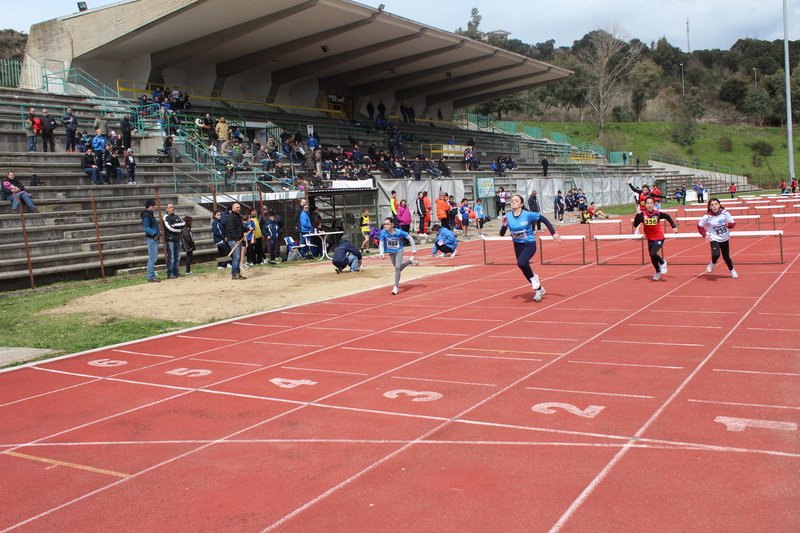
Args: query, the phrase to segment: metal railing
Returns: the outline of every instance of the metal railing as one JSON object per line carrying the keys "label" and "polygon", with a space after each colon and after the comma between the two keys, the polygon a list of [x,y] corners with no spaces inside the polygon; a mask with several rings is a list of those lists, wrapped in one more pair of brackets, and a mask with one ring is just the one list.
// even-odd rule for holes
{"label": "metal railing", "polygon": [[647,159],[673,165],[680,166],[724,174],[739,175],[743,173],[741,169],[735,169],[731,167],[693,161],[650,153]]}

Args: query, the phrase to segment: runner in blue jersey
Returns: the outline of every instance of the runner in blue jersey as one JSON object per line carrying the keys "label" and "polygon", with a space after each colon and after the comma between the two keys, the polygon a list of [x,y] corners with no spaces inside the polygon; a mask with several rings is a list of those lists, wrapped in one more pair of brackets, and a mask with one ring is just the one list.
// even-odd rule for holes
{"label": "runner in blue jersey", "polygon": [[408,239],[411,245],[412,255],[416,253],[416,244],[412,237],[406,232],[395,228],[393,218],[385,218],[379,238],[379,257],[383,258],[384,254],[388,254],[395,268],[395,282],[391,293],[394,295],[398,294],[401,271],[409,265],[419,265],[414,255],[410,256],[410,261],[403,262],[403,239]]}
{"label": "runner in blue jersey", "polygon": [[546,292],[539,279],[538,275],[534,274],[529,263],[536,251],[536,240],[533,230],[533,223],[540,221],[547,227],[553,237],[554,241],[560,244],[562,240],[549,220],[544,217],[539,213],[535,213],[524,210],[524,199],[519,195],[513,195],[510,202],[511,210],[503,219],[500,235],[503,236],[510,231],[513,242],[518,266],[527,280],[530,281],[534,294],[534,301],[541,301],[542,297]]}

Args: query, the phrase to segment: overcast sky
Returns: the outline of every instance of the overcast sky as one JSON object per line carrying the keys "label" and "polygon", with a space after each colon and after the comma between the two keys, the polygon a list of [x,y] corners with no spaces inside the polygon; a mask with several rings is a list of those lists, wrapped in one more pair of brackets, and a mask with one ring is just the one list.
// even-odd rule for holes
{"label": "overcast sky", "polygon": [[[687,51],[686,17],[690,24],[690,43],[692,49],[728,49],[740,38],[749,37],[770,40],[783,39],[782,5],[781,0],[768,0],[763,3],[746,0],[624,0],[600,2],[596,0],[571,0],[563,2],[548,2],[525,0],[383,0],[388,12],[449,31],[466,26],[472,8],[477,6],[483,18],[479,29],[485,31],[500,29],[511,32],[511,37],[533,45],[553,38],[559,46],[567,46],[590,31],[608,23],[616,23],[631,36],[649,44],[664,35],[671,44]],[[28,32],[33,23],[77,12],[76,2],[69,0],[45,0],[33,8],[25,2],[3,2],[2,27]],[[800,2],[789,2],[789,39],[800,39]],[[115,3],[109,0],[86,0],[90,8]],[[377,7],[380,1],[360,0],[363,4]]]}

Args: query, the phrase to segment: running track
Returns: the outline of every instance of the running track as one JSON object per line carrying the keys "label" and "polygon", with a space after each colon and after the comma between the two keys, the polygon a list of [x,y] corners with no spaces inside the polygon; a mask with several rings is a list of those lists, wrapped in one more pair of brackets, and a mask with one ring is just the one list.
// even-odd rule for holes
{"label": "running track", "polygon": [[[401,283],[401,294],[392,297],[386,287],[61,358],[0,373],[0,530],[25,532],[498,531],[630,532],[655,531],[797,532],[800,528],[800,340],[800,238],[785,238],[786,264],[739,266],[740,279],[731,281],[722,262],[710,276],[702,266],[674,265],[659,283],[652,281],[652,266],[534,266],[548,292],[538,304],[515,266],[484,266],[480,242],[462,243],[457,258],[423,260],[471,267]],[[776,257],[775,239],[733,240],[734,261]],[[667,243],[672,260],[707,261],[708,247],[697,239]],[[603,257],[622,262],[639,257],[638,242],[603,243]],[[547,259],[574,261],[581,253],[575,241],[558,246],[547,242]],[[800,221],[781,225],[797,236]],[[510,244],[495,253],[512,260]],[[584,228],[570,225],[562,233],[581,233]]]}

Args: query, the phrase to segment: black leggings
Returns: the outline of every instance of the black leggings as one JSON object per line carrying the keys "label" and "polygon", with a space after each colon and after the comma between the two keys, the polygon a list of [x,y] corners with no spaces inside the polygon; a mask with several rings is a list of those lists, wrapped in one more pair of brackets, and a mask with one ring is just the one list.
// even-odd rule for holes
{"label": "black leggings", "polygon": [[709,244],[711,244],[712,259],[712,263],[716,264],[721,254],[725,263],[730,270],[734,270],[732,259],[731,261],[730,252],[729,241],[719,242],[713,241]]}
{"label": "black leggings", "polygon": [[517,260],[517,265],[527,280],[529,281],[535,276],[530,265],[530,261],[536,253],[536,242],[524,243],[514,242],[514,249]]}
{"label": "black leggings", "polygon": [[655,241],[648,241],[648,245],[650,257],[652,263],[656,271],[659,272],[660,266],[664,261],[658,254],[661,249],[663,245],[664,240],[657,240]]}

